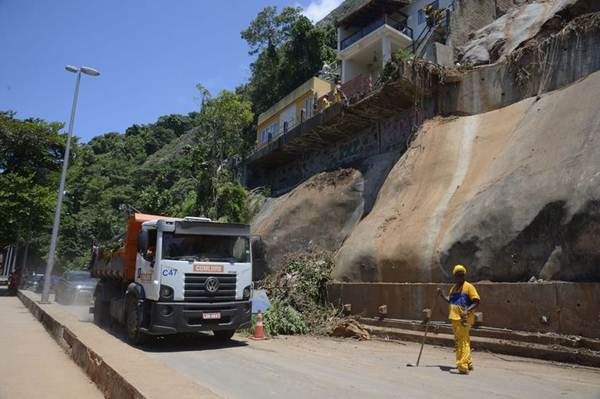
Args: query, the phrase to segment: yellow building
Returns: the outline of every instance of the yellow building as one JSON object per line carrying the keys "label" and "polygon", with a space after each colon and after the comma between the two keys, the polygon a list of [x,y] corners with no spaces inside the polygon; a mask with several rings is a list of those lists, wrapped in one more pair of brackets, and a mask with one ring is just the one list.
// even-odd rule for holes
{"label": "yellow building", "polygon": [[313,77],[297,88],[258,117],[257,140],[257,144],[260,146],[265,144],[291,129],[301,122],[302,118],[305,120],[311,118],[315,112],[315,101],[333,90],[334,84],[316,77]]}

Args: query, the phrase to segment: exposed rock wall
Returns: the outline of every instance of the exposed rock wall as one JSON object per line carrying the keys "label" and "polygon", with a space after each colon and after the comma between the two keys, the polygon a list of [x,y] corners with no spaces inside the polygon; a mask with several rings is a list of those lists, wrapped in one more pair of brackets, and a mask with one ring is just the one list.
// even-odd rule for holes
{"label": "exposed rock wall", "polygon": [[268,270],[278,269],[287,254],[309,251],[313,249],[337,250],[360,220],[373,206],[377,194],[389,171],[398,158],[397,153],[391,152],[386,154],[373,156],[363,161],[355,167],[317,174],[303,183],[291,192],[280,197],[269,199],[255,219],[252,225],[252,234],[258,236],[253,243],[253,250],[255,262],[254,278],[260,279]]}
{"label": "exposed rock wall", "polygon": [[280,170],[269,172],[287,184],[287,179],[301,181],[321,171],[343,166],[352,172],[342,172],[342,181],[316,191],[313,180],[331,181],[332,172],[317,175],[284,196],[271,200],[253,225],[254,232],[261,235],[254,248],[258,269],[257,278],[264,270],[277,268],[286,253],[309,250],[314,247],[337,250],[335,278],[345,281],[448,281],[450,267],[456,262],[467,263],[475,278],[499,281],[523,281],[532,277],[581,281],[600,281],[600,213],[600,139],[597,95],[600,91],[600,49],[600,13],[579,16],[549,36],[538,36],[509,55],[504,62],[467,71],[461,82],[438,87],[433,98],[434,111],[444,115],[473,115],[428,120],[414,137],[410,116],[415,114],[414,108],[384,122],[373,118],[375,125],[363,131],[349,132],[347,138],[314,154],[302,154],[302,159]]}
{"label": "exposed rock wall", "polygon": [[412,145],[388,175],[372,211],[358,224],[336,256],[335,278],[347,281],[402,281],[413,282],[448,281],[453,263],[469,264],[473,278],[500,281],[521,281],[540,274],[547,264],[553,275],[565,280],[600,280],[600,127],[597,98],[600,91],[600,71],[569,87],[535,98],[528,99],[499,110],[467,117],[431,120],[423,126]]}
{"label": "exposed rock wall", "polygon": [[459,86],[442,88],[439,98],[444,114],[475,114],[489,111],[512,104],[523,99],[563,87],[600,69],[600,45],[600,13],[581,15],[574,19],[560,31],[540,40],[534,40],[514,52],[503,62],[477,67],[465,74]]}
{"label": "exposed rock wall", "polygon": [[579,15],[586,13],[596,12],[600,10],[600,3],[596,0],[541,0],[512,8],[498,19],[473,33],[473,38],[465,44],[462,53],[461,62],[476,65],[498,62],[502,60],[526,42],[537,36],[542,36],[561,30],[566,22]]}

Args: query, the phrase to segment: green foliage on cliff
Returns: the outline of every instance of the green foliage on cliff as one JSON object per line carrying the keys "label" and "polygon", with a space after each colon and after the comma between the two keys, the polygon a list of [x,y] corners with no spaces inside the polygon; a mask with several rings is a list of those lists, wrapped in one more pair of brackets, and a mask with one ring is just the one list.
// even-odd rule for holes
{"label": "green foliage on cliff", "polygon": [[344,0],[337,8],[333,10],[325,17],[317,23],[318,26],[333,25],[338,21],[344,18],[370,1],[371,0]]}
{"label": "green foliage on cliff", "polygon": [[243,135],[253,118],[250,103],[240,95],[224,91],[212,99],[206,92],[201,111],[183,115],[168,115],[161,117],[154,124],[130,126],[124,134],[110,133],[97,137],[75,149],[76,157],[69,171],[68,188],[63,215],[58,254],[64,268],[82,268],[88,261],[92,242],[104,242],[124,232],[127,209],[136,209],[145,213],[173,216],[205,216],[222,221],[249,222],[247,191],[235,180],[234,155],[246,152],[247,142]]}
{"label": "green foliage on cliff", "polygon": [[[250,195],[236,179],[236,163],[250,152],[254,145],[257,116],[320,70],[324,62],[331,62],[335,57],[335,31],[332,26],[316,27],[296,8],[285,8],[280,12],[274,7],[268,7],[261,11],[241,34],[249,46],[249,53],[256,56],[248,82],[239,86],[234,92],[224,91],[214,97],[201,85],[196,86],[200,92],[201,105],[199,110],[185,115],[163,115],[153,124],[132,124],[123,134],[111,132],[100,135],[85,144],[73,146],[62,216],[56,263],[60,269],[83,268],[88,263],[92,244],[107,241],[124,232],[127,211],[134,209],[147,213],[175,216],[200,215],[223,221],[248,222],[257,208]],[[0,216],[5,221],[0,228],[0,244],[5,245],[24,240],[30,224],[34,226],[33,237],[36,261],[30,263],[41,267],[48,242],[66,136],[59,133],[63,125],[35,119],[17,120],[11,112],[0,113]]]}
{"label": "green foliage on cliff", "polygon": [[245,90],[253,105],[253,111],[257,115],[265,111],[282,98],[317,73],[322,67],[324,63],[332,62],[335,58],[336,37],[334,28],[330,24],[319,27],[312,24],[309,19],[300,14],[301,9],[286,7],[278,14],[276,7],[266,7],[251,23],[248,29],[241,32],[242,38],[248,42],[250,55],[257,55],[256,61],[251,64],[251,76]]}

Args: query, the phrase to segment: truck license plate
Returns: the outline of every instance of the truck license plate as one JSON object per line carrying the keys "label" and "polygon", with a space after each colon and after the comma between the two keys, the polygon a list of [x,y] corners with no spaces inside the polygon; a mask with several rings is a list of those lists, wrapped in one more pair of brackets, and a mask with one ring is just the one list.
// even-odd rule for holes
{"label": "truck license plate", "polygon": [[213,313],[203,313],[202,318],[206,320],[211,320],[220,319],[221,317],[221,313],[219,312],[215,312]]}

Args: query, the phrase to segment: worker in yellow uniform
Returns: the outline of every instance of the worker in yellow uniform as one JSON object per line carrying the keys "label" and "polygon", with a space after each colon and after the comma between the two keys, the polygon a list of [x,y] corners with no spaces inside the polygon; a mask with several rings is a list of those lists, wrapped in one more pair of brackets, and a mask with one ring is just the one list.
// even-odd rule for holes
{"label": "worker in yellow uniform", "polygon": [[465,280],[465,276],[467,271],[465,267],[461,265],[456,265],[453,269],[453,275],[455,283],[450,290],[449,295],[445,296],[440,288],[437,289],[438,295],[449,303],[449,318],[451,321],[455,339],[456,363],[458,371],[462,374],[468,374],[473,368],[470,346],[470,329],[474,322],[474,315],[473,311],[477,308],[480,302],[480,298],[474,286]]}

